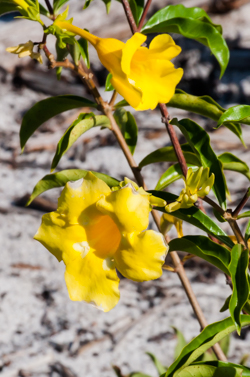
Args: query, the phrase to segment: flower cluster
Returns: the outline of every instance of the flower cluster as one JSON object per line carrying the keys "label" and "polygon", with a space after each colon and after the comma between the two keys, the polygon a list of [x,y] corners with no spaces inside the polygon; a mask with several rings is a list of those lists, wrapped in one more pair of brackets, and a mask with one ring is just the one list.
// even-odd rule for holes
{"label": "flower cluster", "polygon": [[63,21],[60,15],[54,23],[55,27],[60,28],[64,31],[73,33],[73,35],[78,35],[87,40],[95,47],[101,62],[112,75],[111,83],[120,95],[121,94],[130,105],[137,110],[155,109],[158,103],[167,103],[175,93],[175,88],[181,79],[184,71],[180,68],[176,69],[170,61],[181,52],[181,48],[177,46],[171,36],[164,34],[156,36],[149,45],[149,48],[140,46],[145,42],[147,37],[140,33],[136,33],[125,43],[113,38],[101,38],[71,24],[71,21]]}
{"label": "flower cluster", "polygon": [[165,208],[167,212],[172,212],[177,210],[181,208],[188,208],[192,206],[198,199],[198,197],[203,197],[207,195],[211,189],[214,183],[214,176],[213,172],[209,178],[209,168],[200,167],[197,171],[193,172],[192,168],[189,168],[187,174],[186,179],[184,179],[185,184],[185,188],[182,190],[180,195],[176,201],[167,205]]}
{"label": "flower cluster", "polygon": [[95,305],[106,312],[113,308],[119,300],[119,292],[118,288],[119,280],[116,269],[124,276],[135,281],[142,281],[156,279],[161,276],[167,248],[163,235],[152,230],[145,230],[148,226],[148,219],[152,204],[156,199],[157,205],[165,206],[166,202],[159,203],[159,199],[154,198],[136,185],[127,180],[113,191],[101,180],[89,172],[84,179],[67,183],[58,201],[58,207],[56,211],[43,215],[41,226],[36,234],[35,239],[41,242],[59,261],[63,260],[66,266],[65,278],[70,298],[77,301],[84,300]]}

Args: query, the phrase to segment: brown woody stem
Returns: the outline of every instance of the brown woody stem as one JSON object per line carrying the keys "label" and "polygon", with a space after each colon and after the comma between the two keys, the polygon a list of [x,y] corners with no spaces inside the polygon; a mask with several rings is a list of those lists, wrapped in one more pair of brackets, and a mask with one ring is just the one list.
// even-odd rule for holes
{"label": "brown woody stem", "polygon": [[45,0],[45,2],[51,16],[55,15],[54,14],[54,11],[51,5],[49,0]]}
{"label": "brown woody stem", "polygon": [[232,215],[235,219],[239,214],[240,212],[244,207],[248,200],[250,196],[250,187],[249,187],[246,192],[244,196],[234,211],[233,211]]}
{"label": "brown woody stem", "polygon": [[127,19],[132,33],[133,35],[136,31],[137,33],[137,26],[134,19],[130,6],[128,0],[122,0],[122,2]]}
{"label": "brown woody stem", "polygon": [[137,31],[140,32],[140,31],[142,27],[148,12],[150,6],[152,2],[152,0],[148,0],[145,7],[139,23]]}

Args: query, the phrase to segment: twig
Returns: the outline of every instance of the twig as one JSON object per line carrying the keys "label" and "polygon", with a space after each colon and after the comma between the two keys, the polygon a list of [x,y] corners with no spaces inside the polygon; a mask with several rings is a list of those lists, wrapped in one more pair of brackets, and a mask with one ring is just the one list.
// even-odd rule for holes
{"label": "twig", "polygon": [[114,90],[110,101],[109,100],[109,104],[112,108],[113,107],[118,94],[116,90]]}
{"label": "twig", "polygon": [[51,16],[54,16],[54,11],[51,5],[49,0],[45,0],[45,2]]}
{"label": "twig", "polygon": [[232,217],[237,218],[237,217],[242,209],[243,209],[248,200],[250,196],[250,187],[249,187],[246,192],[244,196],[234,211],[233,210]]}
{"label": "twig", "polygon": [[133,34],[136,32],[137,32],[137,28],[131,9],[128,0],[122,0],[122,2],[126,16],[128,20],[129,25]]}
{"label": "twig", "polygon": [[138,30],[137,30],[139,33],[142,27],[148,12],[149,8],[151,4],[152,0],[148,0],[146,5],[145,7],[142,15],[138,26]]}

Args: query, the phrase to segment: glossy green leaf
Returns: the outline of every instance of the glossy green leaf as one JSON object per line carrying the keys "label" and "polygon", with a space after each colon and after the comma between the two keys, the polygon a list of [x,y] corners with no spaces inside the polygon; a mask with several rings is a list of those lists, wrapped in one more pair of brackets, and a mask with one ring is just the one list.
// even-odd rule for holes
{"label": "glossy green leaf", "polygon": [[111,0],[102,0],[104,3],[106,7],[107,15],[109,13],[111,4]]}
{"label": "glossy green leaf", "polygon": [[[84,178],[88,172],[87,170],[73,169],[65,170],[53,174],[49,174],[45,176],[38,182],[34,188],[32,193],[26,205],[28,205],[38,196],[44,192],[54,188],[66,186],[64,185],[69,181],[75,181],[79,179]],[[103,180],[108,186],[113,187],[119,185],[119,181],[105,174],[100,173],[91,171],[94,175]]]}
{"label": "glossy green leaf", "polygon": [[236,327],[238,334],[240,334],[241,330],[241,319],[240,314],[242,309],[248,298],[249,294],[248,271],[248,265],[249,261],[248,254],[248,250],[243,248],[243,246],[239,244],[236,244],[231,251],[231,261],[229,266],[229,270],[230,274],[232,280],[233,290],[229,304],[229,310],[232,318]]}
{"label": "glossy green leaf", "polygon": [[[218,121],[217,127],[221,126],[223,124],[222,123],[235,121],[237,122],[241,121],[242,123],[249,124],[244,122],[250,122],[250,111],[250,106],[248,105],[237,105],[228,109],[223,113]],[[249,118],[249,119],[247,119],[245,118]]]}
{"label": "glossy green leaf", "polygon": [[59,95],[61,96],[51,97],[46,99],[38,102],[25,113],[22,123],[20,131],[20,142],[22,151],[27,141],[38,128],[41,125],[48,120],[57,115],[68,110],[84,107],[89,107],[96,108],[97,104],[89,100],[82,97],[71,95]]}
{"label": "glossy green leaf", "polygon": [[114,117],[119,127],[132,154],[134,153],[136,147],[138,131],[137,125],[134,116],[129,112],[122,108],[118,109],[114,112]]}
{"label": "glossy green leaf", "polygon": [[177,339],[177,343],[175,347],[174,354],[174,359],[176,359],[180,354],[182,350],[187,344],[187,343],[184,336],[182,332],[177,329],[176,327],[172,326],[176,335]]}
{"label": "glossy green leaf", "polygon": [[158,375],[160,375],[166,372],[167,368],[164,367],[154,354],[147,352],[145,353],[150,357],[156,368],[158,373],[160,374]]}
{"label": "glossy green leaf", "polygon": [[250,211],[246,211],[241,214],[237,216],[237,219],[245,218],[250,217]]}
{"label": "glossy green leaf", "polygon": [[154,14],[142,28],[142,32],[146,34],[151,33],[177,33],[189,38],[194,39],[198,41],[209,48],[219,63],[221,70],[221,76],[223,75],[229,60],[229,49],[224,39],[221,34],[221,29],[219,25],[214,25],[208,15],[201,8],[187,8],[180,4],[178,5],[170,5],[160,10]]}
{"label": "glossy green leaf", "polygon": [[95,116],[93,113],[86,113],[84,114],[80,114],[77,120],[75,120],[72,124],[66,131],[58,143],[56,152],[51,165],[51,172],[55,169],[59,162],[61,158],[75,142],[81,135],[93,127],[97,127],[97,126],[110,128],[110,121],[106,116],[102,115]]}
{"label": "glossy green leaf", "polygon": [[[174,150],[173,146],[168,146],[170,147],[164,147],[156,150],[148,155],[139,163],[139,167],[141,168],[152,163],[163,162],[174,162],[178,161],[177,157]],[[187,163],[193,165],[197,166],[201,166],[201,163],[199,158],[196,153],[192,151],[188,144],[182,144],[181,147],[185,158]]]}
{"label": "glossy green leaf", "polygon": [[181,251],[193,254],[207,261],[215,266],[225,273],[229,275],[228,265],[229,267],[231,257],[230,252],[228,249],[214,242],[207,237],[203,236],[186,236],[181,238],[177,238],[170,241],[169,246],[169,252],[174,251]]}
{"label": "glossy green leaf", "polygon": [[[219,105],[218,103],[208,96],[197,96],[191,95],[179,89],[176,89],[175,94],[168,103],[168,107],[178,108],[196,113],[217,121],[218,121],[221,116],[226,110]],[[223,125],[231,131],[240,139],[244,146],[246,146],[242,137],[242,131],[240,123],[226,123]],[[116,106],[120,106],[119,102]]]}
{"label": "glossy green leaf", "polygon": [[230,345],[231,336],[229,333],[228,335],[221,339],[221,341],[219,343],[222,350],[226,357],[228,356]]}
{"label": "glossy green leaf", "polygon": [[[242,370],[242,374],[240,374],[240,376],[245,377],[250,377],[250,370],[249,368],[244,366],[245,365],[230,363],[232,362],[225,362],[218,360],[212,360],[214,361],[200,362],[196,362],[192,365],[204,365],[213,366],[217,368],[219,368],[220,371],[222,371],[222,368],[227,368],[229,367],[234,368],[237,370],[241,369]],[[215,375],[218,377],[232,377],[236,377],[239,375],[235,374],[231,374],[233,375],[227,374],[229,375],[222,374],[220,375],[219,373]]]}
{"label": "glossy green leaf", "polygon": [[[39,9],[41,14],[46,16],[49,17],[50,15],[49,11],[40,3],[38,3],[39,5]],[[31,0],[35,3],[37,3],[37,0]]]}
{"label": "glossy green leaf", "polygon": [[219,160],[222,162],[224,171],[225,170],[229,170],[238,172],[244,175],[250,180],[250,171],[248,165],[243,161],[234,155],[228,152],[226,152],[218,156]]}
{"label": "glossy green leaf", "polygon": [[[231,248],[235,245],[233,242],[223,230],[208,216],[196,207],[194,206],[187,209],[181,209],[170,214],[176,217],[193,225],[207,233],[210,234],[218,239],[223,243]],[[175,195],[168,192],[159,191],[153,190],[149,190],[154,196],[159,197],[163,199],[167,202],[175,201],[179,197]],[[167,213],[163,207],[157,207],[157,211],[158,210],[162,212]]]}
{"label": "glossy green leaf", "polygon": [[[184,348],[180,355],[177,359],[168,369],[164,377],[173,377],[176,372],[182,370],[186,367],[190,365],[201,355],[207,350],[227,335],[233,332],[236,328],[231,318],[227,318],[223,320],[209,325],[195,338],[186,346]],[[246,326],[250,324],[250,316],[246,315],[241,315],[241,320],[242,326]]]}
{"label": "glossy green leaf", "polygon": [[[89,55],[88,48],[88,42],[87,40],[83,38],[79,38],[76,42],[77,43],[80,54],[83,59],[84,62],[89,69],[90,67]],[[86,30],[88,29],[83,29]]]}
{"label": "glossy green leaf", "polygon": [[[247,224],[245,232],[245,236],[244,237],[246,242],[249,240],[250,236],[250,219],[248,223],[249,224]],[[249,213],[249,218],[250,216],[250,211],[248,211]]]}
{"label": "glossy green leaf", "polygon": [[90,4],[93,0],[86,0],[83,8],[84,9],[88,8]]}
{"label": "glossy green leaf", "polygon": [[225,177],[222,169],[222,165],[220,161],[214,152],[210,144],[210,138],[206,131],[192,120],[186,119],[179,121],[176,118],[171,121],[171,124],[174,124],[179,127],[179,128],[185,137],[190,146],[193,148],[194,152],[199,154],[201,162],[203,167],[210,167],[210,174],[214,172],[215,178],[213,190],[219,202],[223,209],[226,209],[226,195],[227,189]]}
{"label": "glossy green leaf", "polygon": [[[172,183],[181,178],[183,178],[183,174],[180,166],[179,163],[178,163],[169,167],[162,175],[156,185],[155,190],[162,190]],[[199,168],[192,165],[188,164],[187,163],[188,168],[192,168],[193,171],[195,171]]]}
{"label": "glossy green leaf", "polygon": [[115,90],[111,83],[112,75],[113,74],[109,73],[106,79],[105,86],[105,91],[111,91]]}

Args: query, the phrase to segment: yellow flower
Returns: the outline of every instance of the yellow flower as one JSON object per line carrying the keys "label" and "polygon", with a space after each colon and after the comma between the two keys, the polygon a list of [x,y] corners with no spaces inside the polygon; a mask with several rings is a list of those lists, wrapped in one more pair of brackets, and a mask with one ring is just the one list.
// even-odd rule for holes
{"label": "yellow flower", "polygon": [[167,103],[175,93],[175,87],[179,82],[183,74],[182,68],[175,69],[173,64],[169,61],[179,54],[181,49],[168,34],[157,35],[150,44],[149,48],[140,46],[146,41],[146,36],[140,33],[135,33],[125,44],[117,39],[109,38],[100,38],[91,34],[84,30],[77,27],[66,21],[60,21],[60,18],[55,21],[54,25],[62,29],[80,36],[89,41],[95,48],[101,62],[112,75],[111,83],[120,95],[121,94],[130,105],[137,110],[155,109],[158,103]]}
{"label": "yellow flower", "polygon": [[117,269],[127,278],[137,281],[156,279],[162,275],[162,269],[167,251],[167,247],[163,235],[152,230],[147,230],[150,207],[150,194],[137,190],[130,183],[117,190],[111,191],[105,182],[95,177],[92,173],[88,173],[85,179],[67,183],[58,201],[58,207],[57,211],[45,214],[42,219],[42,224],[34,238],[42,243],[59,261],[63,260],[66,266],[65,278],[70,298],[76,301],[86,300],[106,312],[112,309],[117,303],[119,299],[119,292],[118,288],[119,280],[115,269]]}
{"label": "yellow flower", "polygon": [[161,218],[160,223],[160,228],[162,233],[165,234],[169,232],[173,225],[175,226],[177,233],[178,237],[180,238],[184,236],[183,234],[182,223],[183,223],[182,220],[181,220],[177,218],[172,215],[164,213]]}
{"label": "yellow flower", "polygon": [[21,0],[11,0],[19,6],[26,11],[27,11],[27,10],[29,6],[30,5],[25,2],[27,1]]}
{"label": "yellow flower", "polygon": [[203,197],[207,195],[211,189],[214,183],[214,176],[213,172],[209,178],[209,168],[200,167],[197,171],[193,172],[193,170],[189,167],[187,174],[186,179],[184,179],[185,184],[185,188],[181,192],[180,196],[175,202],[168,204],[165,208],[167,212],[172,212],[177,210],[181,208],[188,208],[192,206],[198,199],[198,197]]}
{"label": "yellow flower", "polygon": [[14,54],[18,54],[19,59],[20,58],[24,57],[29,56],[33,59],[34,59],[38,60],[41,65],[43,62],[43,60],[41,54],[37,52],[33,52],[33,49],[34,45],[32,41],[29,41],[24,44],[19,44],[18,46],[10,47],[6,48],[6,51]]}

